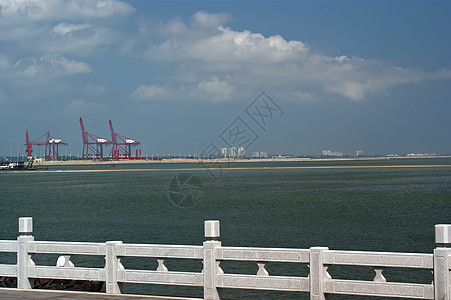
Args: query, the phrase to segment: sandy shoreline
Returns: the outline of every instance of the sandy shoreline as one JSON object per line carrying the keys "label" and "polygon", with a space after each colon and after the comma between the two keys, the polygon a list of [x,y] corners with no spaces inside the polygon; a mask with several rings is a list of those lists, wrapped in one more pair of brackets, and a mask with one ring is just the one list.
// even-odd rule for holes
{"label": "sandy shoreline", "polygon": [[137,164],[141,165],[150,164],[200,164],[223,163],[235,163],[278,162],[326,162],[349,161],[386,161],[396,159],[426,159],[447,158],[451,158],[451,156],[436,156],[432,157],[399,157],[395,158],[379,157],[349,158],[281,158],[273,159],[275,158],[259,159],[178,159],[146,160],[109,160],[105,161],[93,160],[80,160],[58,161],[47,161],[39,162],[38,165],[49,166],[58,166],[93,165],[127,165],[131,164],[133,165]]}

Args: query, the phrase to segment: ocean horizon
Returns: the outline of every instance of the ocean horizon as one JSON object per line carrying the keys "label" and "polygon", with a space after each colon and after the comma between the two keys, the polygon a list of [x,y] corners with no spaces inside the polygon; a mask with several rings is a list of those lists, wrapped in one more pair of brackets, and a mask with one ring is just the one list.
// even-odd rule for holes
{"label": "ocean horizon", "polygon": [[[354,162],[297,162],[229,164],[221,166],[203,165],[195,169],[192,164],[162,165],[154,166],[161,171],[154,171],[147,165],[86,166],[53,166],[43,172],[9,172],[0,174],[1,202],[2,200],[0,239],[16,239],[18,217],[33,217],[35,240],[100,242],[119,240],[128,243],[203,245],[203,221],[218,219],[221,223],[221,241],[224,246],[295,248],[309,248],[315,246],[325,246],[335,250],[354,250],[431,253],[434,248],[434,224],[450,223],[451,199],[451,159],[425,159]],[[201,297],[201,291],[195,288],[137,285],[129,284],[124,291],[132,293]],[[308,294],[226,290],[223,295],[229,299],[264,298],[308,298]],[[391,281],[403,279],[429,283],[433,275],[425,270],[416,270],[407,278],[397,270],[386,270],[385,276]],[[270,274],[297,275],[306,273],[309,268],[288,264],[268,264]],[[372,278],[374,271],[338,268],[330,270],[334,278]],[[201,271],[201,262],[183,262],[168,260],[168,270],[188,270]],[[156,269],[156,261],[149,259],[125,259],[124,266]],[[256,272],[256,265],[243,263],[239,265],[228,263],[222,265],[225,272]],[[91,258],[74,257],[75,266],[92,263]],[[54,264],[51,255],[34,258],[39,263]],[[2,253],[0,263],[14,258]],[[101,266],[104,262],[98,259],[95,263]],[[333,296],[337,299],[348,299],[344,296]],[[175,182],[186,183],[179,186]]]}

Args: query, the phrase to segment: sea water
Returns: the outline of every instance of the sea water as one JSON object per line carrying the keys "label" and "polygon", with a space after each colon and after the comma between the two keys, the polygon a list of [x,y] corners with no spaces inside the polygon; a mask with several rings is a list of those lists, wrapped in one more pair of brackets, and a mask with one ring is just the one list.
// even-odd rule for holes
{"label": "sea water", "polygon": [[[434,246],[434,224],[451,223],[451,167],[440,167],[451,164],[451,160],[443,159],[355,162],[309,162],[251,163],[211,165],[180,164],[50,167],[48,171],[36,172],[1,172],[0,177],[0,198],[2,206],[0,213],[0,239],[16,239],[18,217],[33,217],[35,240],[100,242],[121,240],[125,243],[137,243],[203,245],[203,221],[208,220],[219,220],[221,225],[221,242],[226,246],[309,248],[315,246],[325,246],[335,250],[358,250],[432,253]],[[202,296],[202,288],[138,285],[126,284],[125,292],[183,296]],[[308,294],[225,290],[224,296],[231,299],[270,298],[308,298]],[[410,275],[387,269],[385,274],[389,281],[429,283],[433,280],[429,270],[416,270]],[[308,276],[308,267],[294,264],[269,263],[267,269],[271,275]],[[374,273],[371,267],[355,271],[334,267],[330,271],[334,278],[372,280]],[[256,263],[226,263],[222,265],[225,272],[233,273],[256,274]],[[201,262],[167,261],[168,270],[201,272]],[[156,270],[156,260],[125,258],[123,264],[128,268]],[[75,265],[94,264],[101,268],[105,262],[87,257],[74,258]],[[438,165],[425,167],[407,167],[410,165]],[[42,257],[43,264],[55,258]],[[336,296],[335,299],[345,299],[349,296]],[[303,167],[294,170],[288,167]]]}

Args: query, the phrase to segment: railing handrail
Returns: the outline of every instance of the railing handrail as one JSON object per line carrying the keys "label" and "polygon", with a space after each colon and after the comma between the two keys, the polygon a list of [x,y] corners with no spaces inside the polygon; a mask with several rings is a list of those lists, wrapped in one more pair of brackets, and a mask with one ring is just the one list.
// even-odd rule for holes
{"label": "railing handrail", "polygon": [[[17,264],[0,264],[0,276],[18,277],[18,288],[32,288],[34,278],[48,278],[105,281],[107,293],[121,293],[122,283],[141,283],[195,286],[204,286],[204,299],[220,299],[220,288],[228,288],[310,292],[310,299],[325,299],[327,294],[340,294],[427,299],[451,299],[451,225],[436,225],[436,240],[437,246],[433,254],[388,252],[330,250],[324,247],[313,247],[309,249],[242,247],[222,246],[219,240],[219,221],[205,221],[205,241],[202,246],[123,243],[119,241],[102,243],[84,242],[35,241],[31,234],[32,224],[31,218],[21,218],[19,222],[20,235],[17,240],[0,240],[0,252],[17,253]],[[383,274],[384,268],[406,268],[429,269],[434,271],[434,281],[430,284],[395,282],[387,282]],[[367,266],[374,267],[376,274],[372,281],[338,279],[332,278],[328,272],[328,268],[333,265]],[[268,273],[265,266],[271,262],[296,263],[309,264],[309,276],[275,276]],[[257,263],[258,269],[257,274],[238,274],[224,273],[220,266],[221,261],[249,261]],[[185,272],[168,270],[165,264],[167,259],[190,259],[203,261],[203,269],[199,272]],[[120,261],[125,257],[152,257],[157,259],[158,266],[156,270],[135,270],[125,268]],[[100,268],[82,267],[74,266],[70,258],[75,255],[96,255],[105,257],[105,266]],[[31,256],[37,254],[56,254],[60,255],[56,266],[35,265]]]}
{"label": "railing handrail", "polygon": [[426,269],[433,269],[433,254],[413,253],[387,252],[359,251],[348,251],[326,250],[325,255],[324,264],[345,265],[384,267],[417,268]]}
{"label": "railing handrail", "polygon": [[222,246],[217,248],[217,260],[254,261],[281,262],[306,263],[310,262],[309,261],[309,257],[310,249],[279,248],[273,248],[239,247],[226,247]]}
{"label": "railing handrail", "polygon": [[18,242],[15,240],[0,240],[0,252],[17,252],[18,248]]}
{"label": "railing handrail", "polygon": [[50,241],[31,241],[26,244],[28,244],[28,252],[35,254],[50,254],[54,253],[64,255],[105,255],[106,251],[106,243],[80,242],[72,242]]}
{"label": "railing handrail", "polygon": [[196,259],[203,259],[203,246],[181,245],[175,245],[153,244],[139,244],[125,243],[117,246],[117,255],[125,257],[152,257],[159,258],[157,257],[173,258]]}

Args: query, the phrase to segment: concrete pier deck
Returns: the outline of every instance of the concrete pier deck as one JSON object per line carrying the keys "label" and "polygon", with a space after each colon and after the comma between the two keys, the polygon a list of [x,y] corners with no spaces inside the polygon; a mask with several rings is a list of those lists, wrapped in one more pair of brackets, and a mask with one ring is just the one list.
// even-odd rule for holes
{"label": "concrete pier deck", "polygon": [[199,300],[199,298],[183,298],[177,297],[155,296],[139,295],[117,294],[111,294],[88,292],[63,291],[51,290],[21,290],[13,288],[0,288],[0,299],[21,299],[25,300],[46,299],[46,300],[61,299],[84,300],[84,299],[113,300]]}

